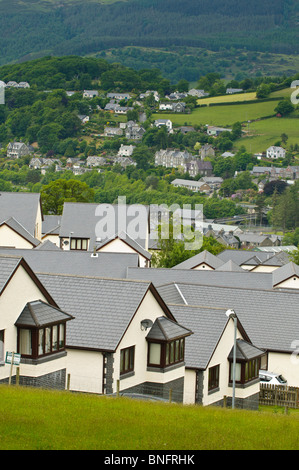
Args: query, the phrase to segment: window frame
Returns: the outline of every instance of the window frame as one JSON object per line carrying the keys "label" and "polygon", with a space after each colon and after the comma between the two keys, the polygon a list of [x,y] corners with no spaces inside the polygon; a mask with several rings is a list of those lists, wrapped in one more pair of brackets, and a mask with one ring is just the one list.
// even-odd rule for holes
{"label": "window frame", "polygon": [[208,369],[208,392],[218,389],[219,389],[220,379],[220,364],[216,364],[218,365],[213,366]]}
{"label": "window frame", "polygon": [[[185,337],[181,337],[172,340],[163,342],[156,340],[148,340],[148,344],[147,365],[148,367],[163,368],[171,366],[178,364],[183,363],[185,358]],[[150,363],[150,349],[152,344],[158,344],[161,346],[160,357],[160,364]]]}
{"label": "window frame", "polygon": [[[72,237],[70,240],[70,250],[75,251],[87,251],[88,249],[88,245],[89,239],[87,238],[80,238]],[[86,248],[82,248],[82,243],[85,242],[86,242]],[[75,248],[72,248],[72,242],[75,242]]]}
{"label": "window frame", "polygon": [[[37,359],[53,355],[54,354],[65,351],[66,345],[66,321],[42,326],[43,327],[26,327],[24,324],[24,327],[17,327],[17,350],[20,354],[21,342],[21,330],[29,330],[31,333],[31,346],[32,350],[31,354],[27,354],[21,353],[21,356],[25,358]],[[56,347],[53,347],[53,331],[55,328],[57,331],[57,336]],[[47,337],[48,333],[48,346],[46,341]],[[40,339],[42,337],[42,344],[41,346]]]}
{"label": "window frame", "polygon": [[[240,376],[240,380],[236,380],[237,385],[238,384],[245,385],[259,378],[259,373],[261,358],[260,356],[251,359],[247,361],[236,361],[236,364],[239,364],[241,367]],[[229,383],[232,383],[233,379],[232,380],[233,366],[233,361],[229,360]]]}
{"label": "window frame", "polygon": [[3,329],[4,330],[0,330],[0,364],[5,362],[5,330]]}
{"label": "window frame", "polygon": [[[120,376],[122,376],[128,373],[133,372],[134,372],[135,362],[135,345],[120,350]],[[126,367],[126,360],[128,365]]]}

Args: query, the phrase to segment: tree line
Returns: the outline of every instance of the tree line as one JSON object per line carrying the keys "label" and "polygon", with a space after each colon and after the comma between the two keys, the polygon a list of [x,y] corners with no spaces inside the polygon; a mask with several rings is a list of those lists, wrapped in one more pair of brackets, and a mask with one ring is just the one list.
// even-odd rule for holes
{"label": "tree line", "polygon": [[[134,46],[155,48],[160,47],[187,46],[207,48],[216,51],[224,47],[233,47],[256,51],[264,51],[297,54],[295,12],[296,4],[295,0],[265,0],[264,2],[239,0],[226,1],[210,0],[163,0],[163,2],[154,0],[133,0],[108,4],[100,4],[92,2],[62,4],[57,8],[53,8],[50,1],[49,7],[39,1],[21,4],[16,1],[3,0],[0,4],[1,54],[2,63],[31,57],[28,52],[43,55],[47,53],[58,55],[69,55],[73,54],[84,55],[117,47]],[[10,29],[12,24],[17,25],[12,36]]]}

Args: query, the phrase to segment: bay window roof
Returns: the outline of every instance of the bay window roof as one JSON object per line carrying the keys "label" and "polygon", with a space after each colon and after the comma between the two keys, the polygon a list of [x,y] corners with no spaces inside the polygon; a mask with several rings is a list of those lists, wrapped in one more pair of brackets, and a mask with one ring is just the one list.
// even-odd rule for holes
{"label": "bay window roof", "polygon": [[155,321],[148,334],[146,338],[149,340],[164,341],[171,341],[180,338],[188,336],[192,334],[192,331],[165,317],[158,317]]}
{"label": "bay window roof", "polygon": [[[256,358],[259,357],[265,353],[266,352],[262,350],[249,343],[248,342],[241,339],[237,339],[236,346],[236,359],[240,361],[248,361]],[[233,346],[228,357],[229,360],[233,360],[233,354],[234,346]]]}
{"label": "bay window roof", "polygon": [[25,306],[23,310],[17,320],[14,326],[21,327],[43,327],[51,324],[64,322],[70,320],[74,318],[72,315],[68,314],[57,308],[41,300],[36,301],[28,302]]}

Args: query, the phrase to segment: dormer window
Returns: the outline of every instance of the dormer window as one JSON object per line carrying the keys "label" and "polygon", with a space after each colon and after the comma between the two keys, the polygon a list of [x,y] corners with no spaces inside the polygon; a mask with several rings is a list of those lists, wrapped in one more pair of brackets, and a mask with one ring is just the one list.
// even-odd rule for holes
{"label": "dormer window", "polygon": [[88,239],[82,238],[71,238],[70,246],[70,250],[76,250],[83,251],[87,251],[88,247]]}
{"label": "dormer window", "polygon": [[35,359],[66,350],[65,348],[66,322],[74,317],[42,301],[35,301],[27,303],[15,324],[18,329],[17,350],[22,357]]}

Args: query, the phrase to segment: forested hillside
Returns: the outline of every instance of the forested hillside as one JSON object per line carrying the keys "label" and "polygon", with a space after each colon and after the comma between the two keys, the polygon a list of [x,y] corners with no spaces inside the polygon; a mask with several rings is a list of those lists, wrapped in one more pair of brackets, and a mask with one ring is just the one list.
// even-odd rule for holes
{"label": "forested hillside", "polygon": [[216,51],[234,48],[277,53],[295,54],[299,51],[296,39],[296,29],[298,0],[266,0],[262,2],[255,0],[248,1],[244,0],[134,0],[100,3],[89,1],[82,3],[75,1],[61,3],[56,0],[49,1],[29,0],[24,3],[17,0],[0,0],[1,64],[50,54],[59,55],[79,54],[84,55],[114,48],[118,49],[127,46],[137,46],[150,48],[197,47]]}

